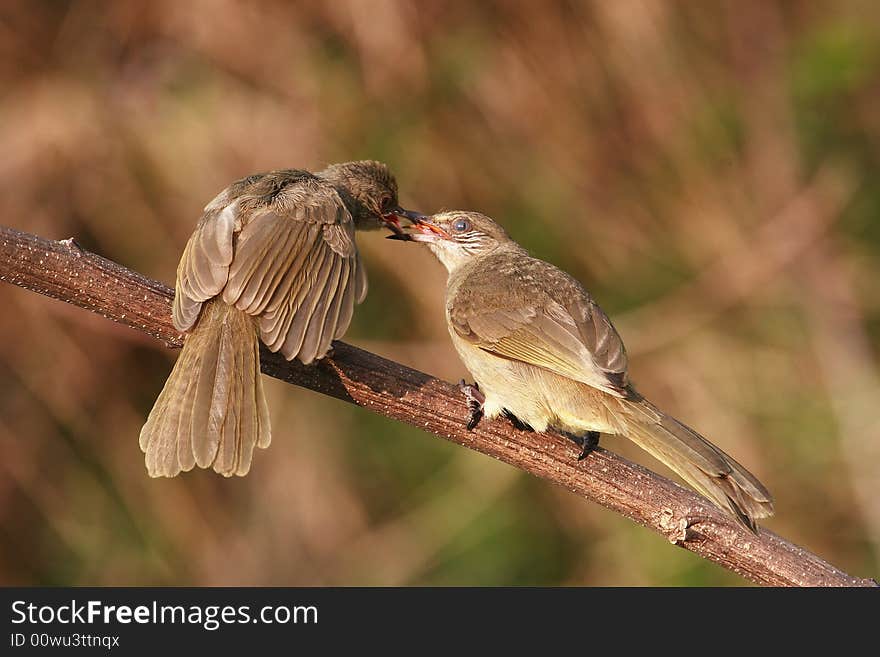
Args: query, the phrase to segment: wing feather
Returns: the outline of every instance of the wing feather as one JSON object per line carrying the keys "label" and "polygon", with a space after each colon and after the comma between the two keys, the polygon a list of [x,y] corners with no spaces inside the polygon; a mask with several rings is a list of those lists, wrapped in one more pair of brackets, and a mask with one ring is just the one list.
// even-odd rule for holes
{"label": "wing feather", "polygon": [[[450,310],[450,324],[456,335],[486,351],[505,359],[525,362],[597,388],[619,397],[627,396],[626,356],[622,341],[608,318],[580,287],[567,296],[575,298],[575,302],[564,305],[541,290],[529,290],[529,294],[511,295],[517,299],[526,298],[529,302],[518,304],[502,299],[487,303],[485,294],[480,295],[480,288],[485,282],[481,281],[474,289],[460,288]],[[511,284],[515,286],[518,279],[512,278]]]}
{"label": "wing feather", "polygon": [[173,315],[174,326],[181,331],[186,331],[192,328],[200,312],[202,303],[220,293],[226,285],[229,267],[233,259],[233,237],[235,228],[237,203],[233,203],[225,208],[210,210],[206,212],[187,244],[178,266]]}
{"label": "wing feather", "polygon": [[305,342],[309,325],[328,280],[334,256],[329,249],[320,249],[320,259],[316,264],[315,274],[309,285],[304,299],[292,318],[286,338],[280,350],[283,355],[289,360],[298,355],[301,361],[307,364],[311,363],[314,357],[308,358],[309,354],[300,354],[300,350]]}
{"label": "wing feather", "polygon": [[337,337],[339,322],[344,301],[349,294],[348,290],[354,285],[350,275],[351,271],[351,259],[342,260],[339,281],[339,285],[335,294],[331,305],[326,316],[322,333],[324,343],[321,344],[326,347],[325,351],[329,349],[332,342]]}
{"label": "wing feather", "polygon": [[223,292],[224,301],[245,311],[256,296],[262,281],[283,251],[286,234],[284,222],[271,212],[263,212],[253,216],[240,232],[233,261],[230,267],[229,280]]}
{"label": "wing feather", "polygon": [[307,278],[310,272],[316,272],[321,263],[319,259],[323,254],[320,244],[316,242],[303,256],[298,262],[299,268],[294,272],[285,294],[281,296],[277,305],[273,304],[273,308],[263,313],[260,319],[261,333],[263,340],[272,351],[278,351],[284,343],[290,330],[291,325],[300,307],[311,289],[311,284],[308,280],[304,281],[299,280],[300,276]]}
{"label": "wing feather", "polygon": [[[343,334],[350,322],[354,304],[361,302],[366,293],[366,276],[354,241],[354,223],[338,192],[327,182],[307,174],[288,181],[270,173],[248,182],[249,178],[218,196],[206,209],[201,222],[187,244],[178,269],[178,281],[174,305],[174,322],[179,331],[192,329],[206,300],[221,294],[223,301],[259,318],[261,337],[272,351],[281,351],[288,360],[299,356],[304,363],[324,356],[333,339]],[[239,422],[258,423],[259,408],[244,418],[218,418],[217,434]],[[222,455],[223,467],[234,466],[231,453]],[[247,185],[252,183],[260,189],[273,189],[270,197]]]}
{"label": "wing feather", "polygon": [[331,259],[331,268],[325,284],[320,288],[318,301],[311,315],[303,344],[301,348],[300,356],[303,362],[311,362],[316,358],[318,353],[326,353],[329,348],[332,337],[325,338],[327,318],[333,307],[336,297],[341,295],[340,286],[345,284],[341,279],[345,259],[336,257]]}
{"label": "wing feather", "polygon": [[368,281],[365,268],[359,254],[356,255],[355,278],[355,303],[358,304],[362,303],[367,294],[368,288]]}

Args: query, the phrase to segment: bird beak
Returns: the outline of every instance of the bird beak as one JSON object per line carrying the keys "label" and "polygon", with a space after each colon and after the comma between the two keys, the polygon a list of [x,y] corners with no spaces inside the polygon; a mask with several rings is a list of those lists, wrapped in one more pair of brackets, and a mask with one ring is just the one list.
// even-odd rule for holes
{"label": "bird beak", "polygon": [[396,206],[386,213],[381,215],[381,219],[386,227],[394,233],[387,238],[392,239],[408,240],[409,236],[405,233],[403,228],[400,223],[399,218],[404,218],[408,220],[414,225],[428,218],[421,213],[404,209]]}
{"label": "bird beak", "polygon": [[411,219],[412,225],[386,238],[406,241],[429,242],[436,242],[452,238],[447,232],[427,217],[422,216],[417,219]]}

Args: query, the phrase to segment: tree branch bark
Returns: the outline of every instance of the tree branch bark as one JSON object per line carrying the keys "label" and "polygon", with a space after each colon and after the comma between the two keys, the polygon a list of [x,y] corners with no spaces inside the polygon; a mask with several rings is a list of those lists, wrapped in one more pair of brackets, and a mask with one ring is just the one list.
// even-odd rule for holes
{"label": "tree branch bark", "polygon": [[[561,486],[657,532],[672,542],[759,584],[775,586],[877,586],[877,581],[850,576],[811,553],[762,528],[756,537],[706,500],[665,478],[600,448],[583,461],[577,462],[578,448],[568,439],[552,434],[538,435],[519,432],[503,421],[481,423],[473,432],[465,430],[466,403],[456,386],[342,342],[336,342],[331,356],[310,367],[262,350],[262,371],[268,375],[366,408],[372,411],[410,424],[460,445],[485,454]],[[150,335],[172,347],[181,347],[183,338],[170,323],[173,290],[109,260],[83,250],[72,240],[54,241],[0,226],[0,279],[86,309]]]}

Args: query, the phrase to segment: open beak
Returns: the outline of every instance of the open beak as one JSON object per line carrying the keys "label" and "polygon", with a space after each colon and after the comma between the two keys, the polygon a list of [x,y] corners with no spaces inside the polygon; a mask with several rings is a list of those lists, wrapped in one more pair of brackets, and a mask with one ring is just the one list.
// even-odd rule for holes
{"label": "open beak", "polygon": [[387,239],[392,239],[406,241],[429,242],[435,242],[443,240],[450,239],[450,235],[444,230],[424,215],[417,219],[411,219],[412,224],[399,232],[392,235],[387,236]]}
{"label": "open beak", "polygon": [[406,239],[403,228],[400,223],[399,219],[404,218],[415,224],[425,219],[425,215],[415,211],[406,210],[397,206],[380,216],[385,226],[394,232],[389,238]]}

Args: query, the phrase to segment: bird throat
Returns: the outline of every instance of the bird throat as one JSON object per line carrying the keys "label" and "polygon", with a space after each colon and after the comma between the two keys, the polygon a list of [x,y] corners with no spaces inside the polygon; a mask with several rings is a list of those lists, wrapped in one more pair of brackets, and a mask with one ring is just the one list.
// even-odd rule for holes
{"label": "bird throat", "polygon": [[428,247],[445,267],[451,275],[461,269],[464,265],[469,265],[479,259],[479,256],[469,252],[457,244],[444,240],[427,243]]}

